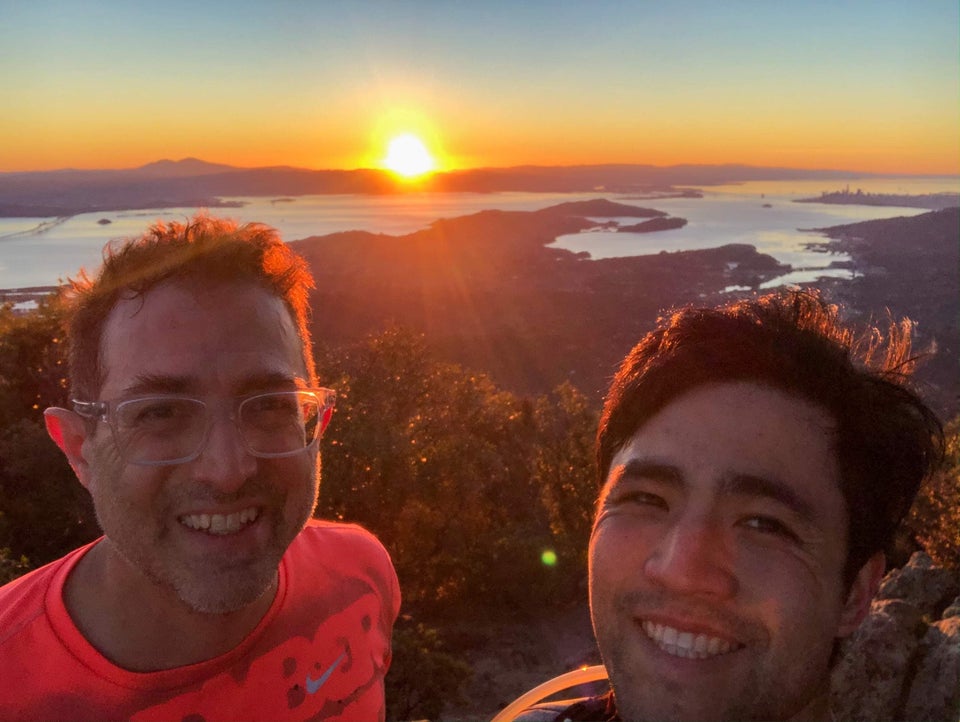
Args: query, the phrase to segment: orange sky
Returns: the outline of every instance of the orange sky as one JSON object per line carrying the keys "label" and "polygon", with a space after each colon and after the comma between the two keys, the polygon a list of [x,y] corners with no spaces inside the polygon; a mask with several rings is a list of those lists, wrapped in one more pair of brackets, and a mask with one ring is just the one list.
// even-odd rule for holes
{"label": "orange sky", "polygon": [[60,2],[57,13],[26,2],[6,9],[0,35],[0,92],[7,102],[0,118],[0,171],[133,167],[164,158],[192,157],[239,166],[287,165],[314,168],[355,168],[381,165],[389,139],[405,131],[420,136],[443,168],[609,163],[684,164],[744,163],[752,165],[842,169],[881,173],[960,174],[960,13],[956,2],[800,3],[801,7],[748,2],[655,4],[602,2],[586,7],[534,2],[524,6],[490,3],[485,9],[428,3],[359,3],[359,9],[282,2],[230,12],[212,2],[199,9],[178,0],[162,11],[102,2],[99,14],[81,2]]}

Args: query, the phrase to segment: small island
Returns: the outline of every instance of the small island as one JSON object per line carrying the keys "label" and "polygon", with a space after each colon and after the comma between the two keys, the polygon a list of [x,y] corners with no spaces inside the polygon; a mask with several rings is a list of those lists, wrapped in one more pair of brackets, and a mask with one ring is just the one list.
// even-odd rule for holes
{"label": "small island", "polygon": [[670,218],[656,218],[633,225],[619,227],[617,232],[642,233],[648,233],[681,228],[687,224],[687,219],[676,217]]}
{"label": "small island", "polygon": [[669,215],[663,211],[627,204],[614,202],[606,199],[594,199],[592,200],[564,202],[536,211],[541,214],[601,217],[625,217],[648,218],[660,218]]}

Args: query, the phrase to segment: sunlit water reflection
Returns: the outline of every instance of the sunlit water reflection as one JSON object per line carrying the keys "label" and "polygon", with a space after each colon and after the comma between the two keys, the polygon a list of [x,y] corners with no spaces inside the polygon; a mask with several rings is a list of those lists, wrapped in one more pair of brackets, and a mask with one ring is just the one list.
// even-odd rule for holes
{"label": "sunlit water reflection", "polygon": [[[802,230],[875,219],[920,214],[922,209],[792,203],[795,199],[839,188],[837,181],[779,181],[703,188],[704,198],[638,199],[607,193],[571,194],[529,193],[474,194],[466,193],[395,196],[303,196],[289,199],[265,198],[228,198],[246,203],[242,208],[211,209],[213,214],[234,218],[241,222],[258,221],[276,227],[285,239],[292,240],[352,229],[397,235],[423,229],[436,219],[465,215],[486,209],[534,210],[561,202],[602,197],[657,209],[689,221],[685,228],[646,234],[600,231],[563,236],[556,240],[556,247],[588,252],[595,258],[630,256],[670,251],[709,248],[731,243],[748,243],[797,269],[773,284],[811,280],[824,275],[850,277],[850,269],[826,268],[836,261],[849,261],[845,256],[809,250],[805,245],[826,240],[821,234]],[[100,263],[102,246],[111,239],[136,236],[155,220],[184,220],[197,211],[191,207],[160,210],[86,213],[58,221],[47,218],[0,219],[0,288],[52,285],[84,268],[93,269]],[[850,180],[850,188],[863,188],[865,192],[917,193],[959,190],[957,179],[894,179]],[[619,218],[621,225],[637,224],[636,218]]]}

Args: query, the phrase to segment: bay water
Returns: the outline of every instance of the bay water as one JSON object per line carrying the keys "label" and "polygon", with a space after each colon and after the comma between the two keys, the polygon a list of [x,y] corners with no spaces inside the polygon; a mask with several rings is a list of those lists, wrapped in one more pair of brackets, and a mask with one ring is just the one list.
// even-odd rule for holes
{"label": "bay water", "polygon": [[[748,243],[798,270],[773,281],[771,285],[811,280],[828,275],[849,277],[849,269],[829,268],[831,262],[849,259],[806,247],[825,238],[809,229],[927,212],[916,208],[793,203],[797,199],[840,189],[836,180],[753,182],[734,185],[701,187],[703,198],[645,198],[607,193],[437,193],[382,196],[320,195],[285,198],[254,197],[221,199],[243,203],[241,207],[210,209],[210,213],[244,222],[258,221],[275,227],[287,241],[353,229],[400,236],[426,227],[434,220],[470,214],[489,209],[532,211],[566,201],[603,198],[660,210],[689,221],[683,228],[646,234],[625,233],[597,230],[558,237],[555,246],[577,252],[586,250],[594,259],[716,247],[730,243]],[[155,221],[185,220],[198,211],[195,207],[166,209],[85,213],[61,219],[39,218],[0,218],[0,290],[53,285],[75,275],[82,266],[92,273],[100,263],[103,245],[115,239],[137,236]],[[849,187],[867,192],[911,194],[960,191],[959,178],[875,177],[849,180]],[[618,218],[622,225],[637,223],[636,218]]]}

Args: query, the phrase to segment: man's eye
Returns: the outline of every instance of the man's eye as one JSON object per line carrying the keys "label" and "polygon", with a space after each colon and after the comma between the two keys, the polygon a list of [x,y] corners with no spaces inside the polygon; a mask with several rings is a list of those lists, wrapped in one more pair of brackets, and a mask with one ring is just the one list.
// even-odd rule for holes
{"label": "man's eye", "polygon": [[293,398],[267,396],[260,396],[249,400],[244,408],[256,413],[288,410],[296,405]]}
{"label": "man's eye", "polygon": [[163,422],[172,420],[183,417],[188,415],[188,410],[181,404],[174,402],[156,402],[148,405],[144,405],[138,408],[134,421],[135,424]]}
{"label": "man's eye", "polygon": [[618,505],[635,505],[660,509],[667,510],[669,506],[663,497],[652,493],[640,491],[629,491],[614,497],[614,503]]}
{"label": "man's eye", "polygon": [[743,524],[749,528],[765,534],[780,536],[795,542],[799,542],[799,537],[786,524],[775,518],[767,516],[752,516],[744,520]]}
{"label": "man's eye", "polygon": [[176,406],[168,403],[158,403],[143,407],[138,415],[139,419],[154,418],[166,418],[175,415],[176,411]]}
{"label": "man's eye", "polygon": [[203,405],[195,400],[170,398],[151,398],[125,402],[119,405],[116,412],[116,421],[119,428],[144,430],[159,429],[171,429],[179,426],[183,427],[193,423],[203,415]]}

